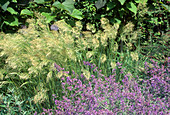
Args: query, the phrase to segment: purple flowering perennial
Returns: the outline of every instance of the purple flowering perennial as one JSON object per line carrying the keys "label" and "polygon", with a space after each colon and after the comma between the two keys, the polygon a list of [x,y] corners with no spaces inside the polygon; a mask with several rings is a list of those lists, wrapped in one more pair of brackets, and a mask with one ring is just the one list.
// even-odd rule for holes
{"label": "purple flowering perennial", "polygon": [[[169,91],[170,85],[169,78],[167,73],[170,71],[163,66],[158,66],[156,62],[152,61],[154,66],[155,67],[151,68],[146,64],[145,68],[149,75],[149,79],[142,81],[142,85],[138,83],[142,80],[140,80],[133,78],[128,80],[128,75],[125,75],[122,81],[123,85],[115,82],[115,77],[116,75],[114,70],[113,74],[108,77],[104,77],[104,79],[100,76],[91,75],[91,78],[88,80],[84,79],[82,82],[79,77],[73,78],[70,76],[66,77],[62,77],[62,84],[63,92],[66,96],[63,96],[63,100],[57,100],[55,95],[53,95],[57,110],[48,109],[44,109],[44,112],[41,114],[47,114],[52,115],[50,114],[63,115],[80,115],[78,114],[87,115],[112,115],[123,114],[134,115],[132,114],[139,115],[166,115],[170,114],[169,112],[170,106],[170,100],[169,96],[170,90]],[[85,65],[91,66],[90,62],[84,62]],[[122,66],[119,62],[117,66]],[[96,68],[96,72],[101,73]]]}

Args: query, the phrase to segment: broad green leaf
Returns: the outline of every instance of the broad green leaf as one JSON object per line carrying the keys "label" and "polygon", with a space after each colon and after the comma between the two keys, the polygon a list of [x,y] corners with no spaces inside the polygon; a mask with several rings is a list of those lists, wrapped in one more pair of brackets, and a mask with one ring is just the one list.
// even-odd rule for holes
{"label": "broad green leaf", "polygon": [[95,5],[97,8],[98,9],[99,9],[105,6],[106,2],[106,0],[99,0],[97,1],[96,1]]}
{"label": "broad green leaf", "polygon": [[8,7],[7,10],[9,12],[12,14],[16,14],[17,15],[19,13],[15,11],[12,7]]}
{"label": "broad green leaf", "polygon": [[52,6],[57,7],[59,9],[64,9],[64,7],[61,3],[57,1],[58,2],[54,2]]}
{"label": "broad green leaf", "polygon": [[33,16],[33,14],[30,10],[26,9],[23,9],[20,14],[21,15],[28,15]]}
{"label": "broad green leaf", "polygon": [[63,5],[65,10],[69,11],[71,14],[72,12],[75,8],[74,5],[74,1],[72,0],[66,0],[61,4]]}
{"label": "broad green leaf", "polygon": [[12,26],[18,26],[19,22],[18,24],[18,18],[13,16],[11,16],[7,19],[8,20],[3,22],[6,24]]}
{"label": "broad green leaf", "polygon": [[1,1],[0,4],[0,5],[4,11],[6,11],[8,6],[10,3],[9,1],[3,2],[5,1]]}
{"label": "broad green leaf", "polygon": [[121,4],[122,6],[124,4],[126,0],[118,0]]}
{"label": "broad green leaf", "polygon": [[82,12],[76,9],[74,9],[71,15],[73,17],[81,20],[82,18],[83,20],[82,13]]}
{"label": "broad green leaf", "polygon": [[114,2],[110,2],[108,3],[107,4],[107,11],[110,10],[116,6],[116,3]]}
{"label": "broad green leaf", "polygon": [[74,1],[72,0],[67,0],[62,3],[58,2],[58,1],[53,3],[52,7],[53,6],[56,7],[60,9],[66,10],[67,11],[71,14],[75,8],[74,5]]}
{"label": "broad green leaf", "polygon": [[56,16],[52,16],[51,13],[46,13],[45,12],[41,13],[41,14],[46,17],[46,23],[49,23],[54,20]]}
{"label": "broad green leaf", "polygon": [[136,15],[137,11],[137,7],[136,6],[133,2],[130,2],[126,5],[128,9]]}
{"label": "broad green leaf", "polygon": [[33,1],[39,4],[41,4],[45,3],[45,0],[35,0]]}

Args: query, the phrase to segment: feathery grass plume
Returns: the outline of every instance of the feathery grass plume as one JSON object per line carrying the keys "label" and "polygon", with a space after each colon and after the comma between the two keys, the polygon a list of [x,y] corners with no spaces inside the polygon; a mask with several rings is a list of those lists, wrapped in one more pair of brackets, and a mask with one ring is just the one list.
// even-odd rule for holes
{"label": "feathery grass plume", "polygon": [[100,20],[102,25],[106,25],[109,24],[109,20],[108,19],[103,17],[104,18],[100,18],[102,19]]}
{"label": "feathery grass plume", "polygon": [[91,31],[93,33],[97,32],[96,31],[95,25],[93,24],[87,23],[86,26],[87,30]]}
{"label": "feathery grass plume", "polygon": [[104,63],[107,59],[105,54],[102,54],[101,57],[101,63]]}
{"label": "feathery grass plume", "polygon": [[56,21],[54,24],[58,26],[60,28],[61,32],[65,32],[63,33],[67,32],[65,33],[70,33],[72,29],[70,25],[69,25],[63,20],[58,20],[60,21]]}
{"label": "feathery grass plume", "polygon": [[107,46],[109,44],[107,43],[108,37],[106,33],[102,33],[101,35],[101,39],[99,40],[101,40],[101,44],[104,46]]}
{"label": "feathery grass plume", "polygon": [[144,16],[146,13],[146,11],[147,13],[149,8],[147,6],[147,2],[148,1],[144,0],[143,1],[139,3],[137,7],[139,14],[137,14],[141,17],[145,17]]}
{"label": "feathery grass plume", "polygon": [[111,62],[111,66],[113,70],[114,69],[116,68],[116,63],[115,62]]}
{"label": "feathery grass plume", "polygon": [[82,69],[83,74],[88,81],[90,78],[90,72],[84,69]]}
{"label": "feathery grass plume", "polygon": [[81,32],[78,27],[73,27],[71,31],[72,31],[74,37],[79,38],[81,33]]}
{"label": "feathery grass plume", "polygon": [[40,103],[40,104],[44,102],[47,98],[46,94],[47,90],[43,90],[39,92],[34,96],[34,100],[33,100],[35,104]]}
{"label": "feathery grass plume", "polygon": [[33,100],[35,104],[39,103],[43,103],[47,98],[47,92],[48,90],[44,88],[44,84],[42,83],[41,83],[36,87],[36,91],[37,91],[35,96],[34,96]]}
{"label": "feathery grass plume", "polygon": [[28,73],[23,73],[19,74],[20,79],[24,79],[25,80],[30,79],[30,77]]}
{"label": "feathery grass plume", "polygon": [[76,23],[76,28],[77,26],[80,31],[81,31],[83,27],[82,23],[80,22],[82,21],[76,21],[75,25]]}
{"label": "feathery grass plume", "polygon": [[92,41],[94,49],[98,48],[99,46],[99,40],[95,38],[93,38]]}
{"label": "feathery grass plume", "polygon": [[[21,90],[23,98],[24,99],[28,98],[28,96],[33,96],[31,95],[35,94],[34,88],[39,82],[43,82],[45,84],[46,80],[48,82],[51,78],[51,73],[49,73],[55,69],[50,66],[54,65],[54,61],[58,64],[63,64],[61,65],[67,66],[67,60],[72,61],[72,62],[76,61],[76,50],[74,42],[74,38],[69,32],[61,33],[62,29],[60,32],[48,31],[48,28],[45,28],[37,27],[41,25],[40,24],[44,24],[42,21],[38,22],[39,24],[36,24],[36,20],[32,19],[27,19],[27,22],[29,22],[28,28],[24,29],[24,31],[28,32],[25,34],[18,33],[16,34],[5,34],[3,35],[3,39],[0,39],[0,49],[2,49],[1,56],[7,56],[7,59],[5,59],[6,64],[4,68],[5,68],[8,78],[6,76],[4,80],[9,79],[9,78],[13,79],[12,83],[18,87],[22,84]],[[48,88],[50,82],[44,86],[44,88]],[[34,98],[36,99],[40,95],[41,98],[41,93]],[[26,91],[28,91],[26,96],[24,95]],[[15,75],[10,73],[15,73],[13,72],[17,73]],[[8,84],[3,84],[3,86],[7,85]],[[25,73],[29,73],[26,76]],[[27,90],[25,90],[26,87]],[[67,30],[62,30],[65,31]],[[30,82],[27,81],[29,80]]]}
{"label": "feathery grass plume", "polygon": [[88,51],[86,54],[87,59],[88,58],[91,58],[94,54],[94,52],[92,51]]}
{"label": "feathery grass plume", "polygon": [[118,43],[116,41],[112,41],[111,44],[111,49],[110,49],[113,54],[115,54],[117,52],[118,48]]}
{"label": "feathery grass plume", "polygon": [[47,75],[46,79],[46,83],[50,83],[48,82],[52,79],[53,73],[51,70]]}
{"label": "feathery grass plume", "polygon": [[131,52],[131,55],[130,53],[132,60],[138,61],[139,60],[138,53],[136,52]]}

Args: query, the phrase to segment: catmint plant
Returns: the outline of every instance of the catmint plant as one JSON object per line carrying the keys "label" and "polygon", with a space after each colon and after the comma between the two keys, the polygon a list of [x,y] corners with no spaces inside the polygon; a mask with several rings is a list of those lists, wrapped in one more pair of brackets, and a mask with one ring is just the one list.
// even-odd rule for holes
{"label": "catmint plant", "polygon": [[[101,72],[95,65],[88,62],[84,62],[84,65],[89,66],[93,70],[91,73],[91,77],[88,79],[82,74],[76,77],[66,76],[61,78],[63,91],[64,95],[62,100],[57,100],[56,95],[53,95],[55,104],[57,109],[56,110],[52,109],[44,109],[42,114],[46,114],[53,115],[51,114],[62,115],[77,115],[81,114],[86,115],[115,115],[119,114],[138,115],[169,115],[169,99],[170,101],[169,94],[169,79],[166,72],[170,72],[163,66],[158,66],[158,64],[152,60],[153,64],[153,68],[148,68],[147,63],[145,64],[145,68],[148,73],[149,80],[143,80],[141,85],[139,82],[141,82],[138,77],[136,78],[129,79],[130,74],[126,74],[122,80],[122,84],[116,81],[116,76],[120,74],[117,74],[116,69],[113,70],[112,75],[108,76],[104,76]],[[117,63],[118,68],[121,68],[121,64]],[[121,70],[123,71],[118,71],[122,74],[125,71]]]}

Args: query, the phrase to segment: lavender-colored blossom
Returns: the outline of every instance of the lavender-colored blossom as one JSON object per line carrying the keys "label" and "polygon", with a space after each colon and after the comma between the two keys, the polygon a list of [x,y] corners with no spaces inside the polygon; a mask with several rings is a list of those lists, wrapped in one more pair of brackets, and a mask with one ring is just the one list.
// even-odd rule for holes
{"label": "lavender-colored blossom", "polygon": [[56,31],[60,30],[59,29],[59,27],[53,24],[53,25],[50,26],[50,29]]}
{"label": "lavender-colored blossom", "polygon": [[[81,114],[86,115],[105,115],[105,114],[109,115],[126,114],[130,115],[134,114],[139,115],[144,114],[165,115],[169,115],[170,100],[169,96],[170,80],[167,73],[169,71],[163,66],[159,66],[157,62],[152,61],[154,67],[150,68],[146,62],[145,65],[145,69],[148,74],[148,79],[144,79],[143,81],[139,80],[138,75],[136,80],[135,78],[130,79],[128,74],[123,77],[122,81],[123,85],[117,83],[115,79],[116,75],[116,70],[111,74],[114,74],[107,77],[100,73],[102,72],[97,70],[97,67],[94,67],[95,71],[92,72],[96,72],[98,76],[92,74],[89,80],[86,79],[83,74],[74,78],[70,76],[61,78],[62,84],[63,92],[66,96],[63,96],[63,100],[57,100],[53,94],[57,110],[53,110],[49,109],[48,110],[44,109],[44,113],[50,114],[63,115],[67,114],[70,115],[77,115]],[[93,65],[88,62],[82,62],[86,65],[90,67]],[[121,65],[121,64],[117,62],[118,70]],[[140,81],[143,84],[139,84]],[[124,71],[120,71],[121,73]]]}
{"label": "lavender-colored blossom", "polygon": [[61,71],[65,69],[63,68],[62,68],[58,65],[55,63],[54,62],[54,67],[58,70],[56,71]]}

